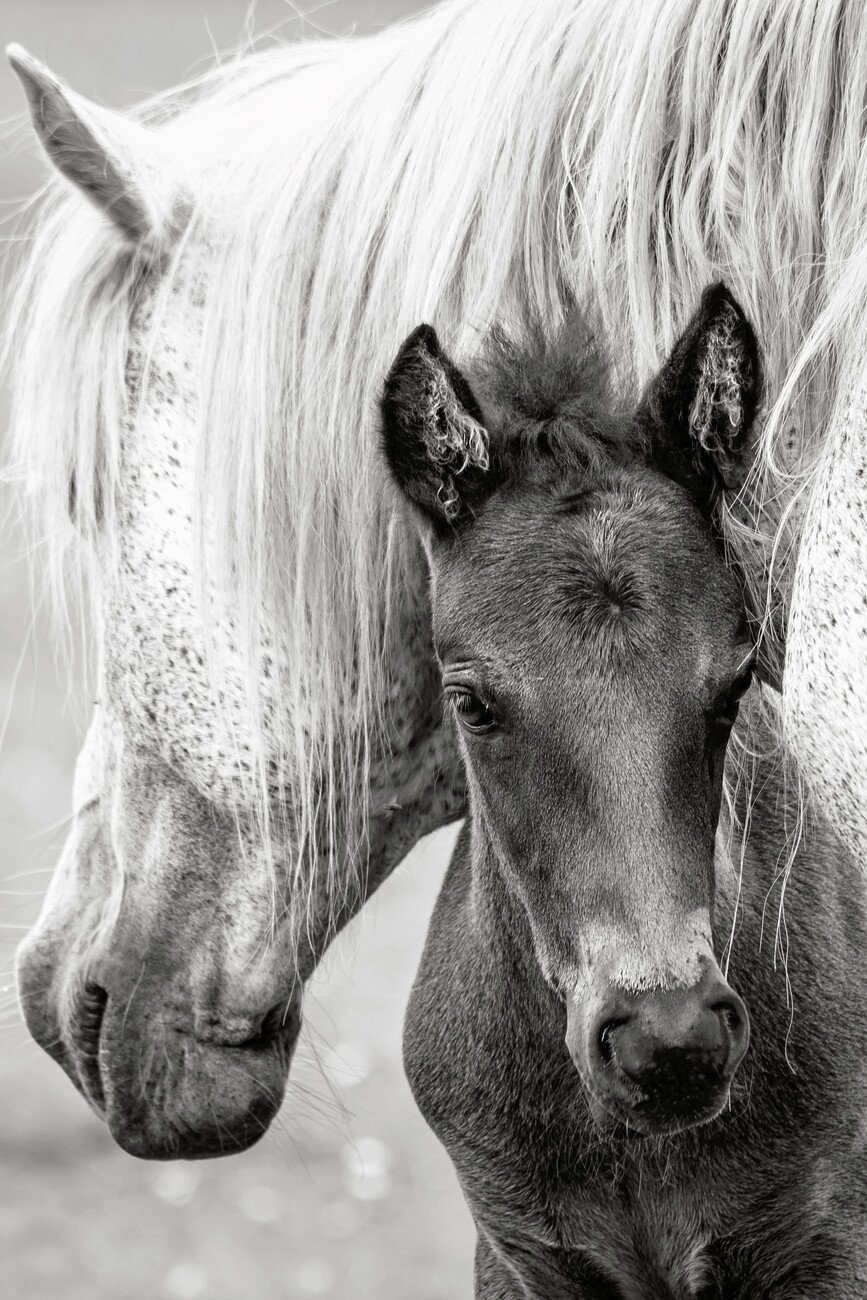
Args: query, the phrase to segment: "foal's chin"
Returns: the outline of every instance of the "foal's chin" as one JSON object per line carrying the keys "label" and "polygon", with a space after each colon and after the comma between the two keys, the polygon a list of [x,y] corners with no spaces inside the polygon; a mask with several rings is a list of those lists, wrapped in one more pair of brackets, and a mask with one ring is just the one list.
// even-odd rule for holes
{"label": "foal's chin", "polygon": [[705,1125],[718,1117],[729,1103],[730,1085],[723,1087],[715,1095],[689,1110],[673,1113],[667,1110],[663,1102],[638,1101],[631,1105],[615,1098],[606,1097],[585,1084],[589,1110],[595,1126],[602,1132],[610,1136],[639,1138],[668,1137]]}

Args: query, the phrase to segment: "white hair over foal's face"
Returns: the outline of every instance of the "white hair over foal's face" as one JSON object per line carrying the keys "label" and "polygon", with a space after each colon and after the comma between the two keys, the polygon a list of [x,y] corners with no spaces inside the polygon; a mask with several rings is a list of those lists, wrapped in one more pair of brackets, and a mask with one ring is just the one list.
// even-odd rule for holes
{"label": "white hair over foal's face", "polygon": [[[292,776],[269,746],[268,716],[280,707],[270,670],[279,656],[265,645],[257,689],[265,719],[259,741],[249,719],[249,657],[229,599],[202,578],[200,498],[196,469],[197,367],[206,254],[190,244],[168,291],[160,275],[184,221],[184,191],[145,130],[86,104],[22,51],[12,52],[41,139],[56,167],[113,220],[119,238],[141,259],[142,279],[131,320],[125,379],[130,413],[121,431],[116,537],[96,540],[100,603],[99,698],[76,772],[73,826],[39,920],[19,952],[19,987],[30,1031],[106,1118],[116,1141],[135,1155],[159,1158],[227,1153],[247,1146],[264,1132],[281,1101],[299,1028],[302,986],[331,937],[418,837],[461,812],[463,781],[450,739],[443,739],[425,615],[408,609],[396,615],[406,649],[405,666],[392,684],[401,756],[372,762],[368,836],[361,868],[347,864],[345,882],[333,880],[335,853],[320,833],[321,856],[299,853],[302,831],[287,813]],[[250,773],[267,772],[266,804],[275,814],[263,832],[261,796]]]}

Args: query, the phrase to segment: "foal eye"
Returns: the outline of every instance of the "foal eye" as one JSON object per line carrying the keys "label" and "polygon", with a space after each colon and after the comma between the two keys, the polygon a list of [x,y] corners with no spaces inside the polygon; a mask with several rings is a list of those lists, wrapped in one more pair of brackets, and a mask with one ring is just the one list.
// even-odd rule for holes
{"label": "foal eye", "polygon": [[468,730],[475,732],[488,732],[495,726],[495,718],[491,706],[483,700],[474,692],[465,688],[453,688],[446,691],[456,715],[463,726]]}

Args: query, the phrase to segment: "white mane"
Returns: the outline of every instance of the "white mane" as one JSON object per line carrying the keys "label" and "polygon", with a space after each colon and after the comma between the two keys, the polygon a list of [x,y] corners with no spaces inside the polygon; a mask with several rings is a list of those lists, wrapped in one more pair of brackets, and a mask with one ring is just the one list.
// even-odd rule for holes
{"label": "white mane", "polygon": [[[383,667],[392,653],[387,614],[408,581],[403,559],[416,556],[386,489],[377,448],[377,399],[382,379],[403,337],[423,319],[434,324],[458,356],[474,348],[480,332],[500,316],[528,313],[557,321],[573,297],[594,303],[609,327],[623,385],[637,387],[659,361],[709,281],[723,277],[757,326],[766,359],[767,411],[751,510],[737,504],[727,517],[729,540],[759,591],[766,591],[767,545],[757,545],[751,514],[773,538],[784,504],[805,484],[859,339],[850,324],[867,309],[864,232],[867,215],[867,14],[859,3],[817,5],[807,0],[459,0],[370,39],[309,44],[237,59],[195,84],[142,107],[140,115],[191,169],[191,215],[175,261],[161,270],[166,288],[183,272],[185,246],[209,247],[200,385],[203,396],[200,488],[224,547],[207,558],[213,577],[233,582],[248,640],[251,715],[262,719],[256,684],[261,603],[268,639],[289,652],[281,691],[295,724],[279,739],[309,826],[324,777],[332,820],[358,797],[384,721]],[[58,575],[82,539],[114,531],[129,319],[144,267],[99,214],[58,184],[45,204],[12,303],[8,360],[14,364],[14,457],[27,465],[38,529]],[[68,525],[70,481],[74,480],[77,528]],[[795,534],[790,519],[781,559]]]}

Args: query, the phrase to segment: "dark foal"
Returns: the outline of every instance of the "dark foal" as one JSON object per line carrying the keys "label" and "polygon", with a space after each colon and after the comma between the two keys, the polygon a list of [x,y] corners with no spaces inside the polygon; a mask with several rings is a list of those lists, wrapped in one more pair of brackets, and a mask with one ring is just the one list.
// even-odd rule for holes
{"label": "dark foal", "polygon": [[[452,1157],[478,1228],[476,1295],[489,1298],[853,1300],[867,1296],[866,1020],[860,1000],[867,964],[863,874],[814,818],[799,848],[786,894],[788,970],[774,957],[781,871],[795,814],[759,707],[746,708],[738,728],[758,750],[747,843],[720,802],[727,744],[754,665],[740,586],[727,568],[712,524],[717,497],[738,481],[757,398],[757,348],[751,328],[725,288],[713,287],[635,412],[616,414],[588,329],[573,321],[553,344],[514,345],[495,335],[483,359],[465,379],[424,326],[406,342],[388,378],[383,401],[385,450],[394,480],[416,513],[429,558],[436,651],[463,748],[471,807],[436,908],[406,1020],[405,1064],[418,1105]],[[729,983],[720,962],[738,905]]]}

